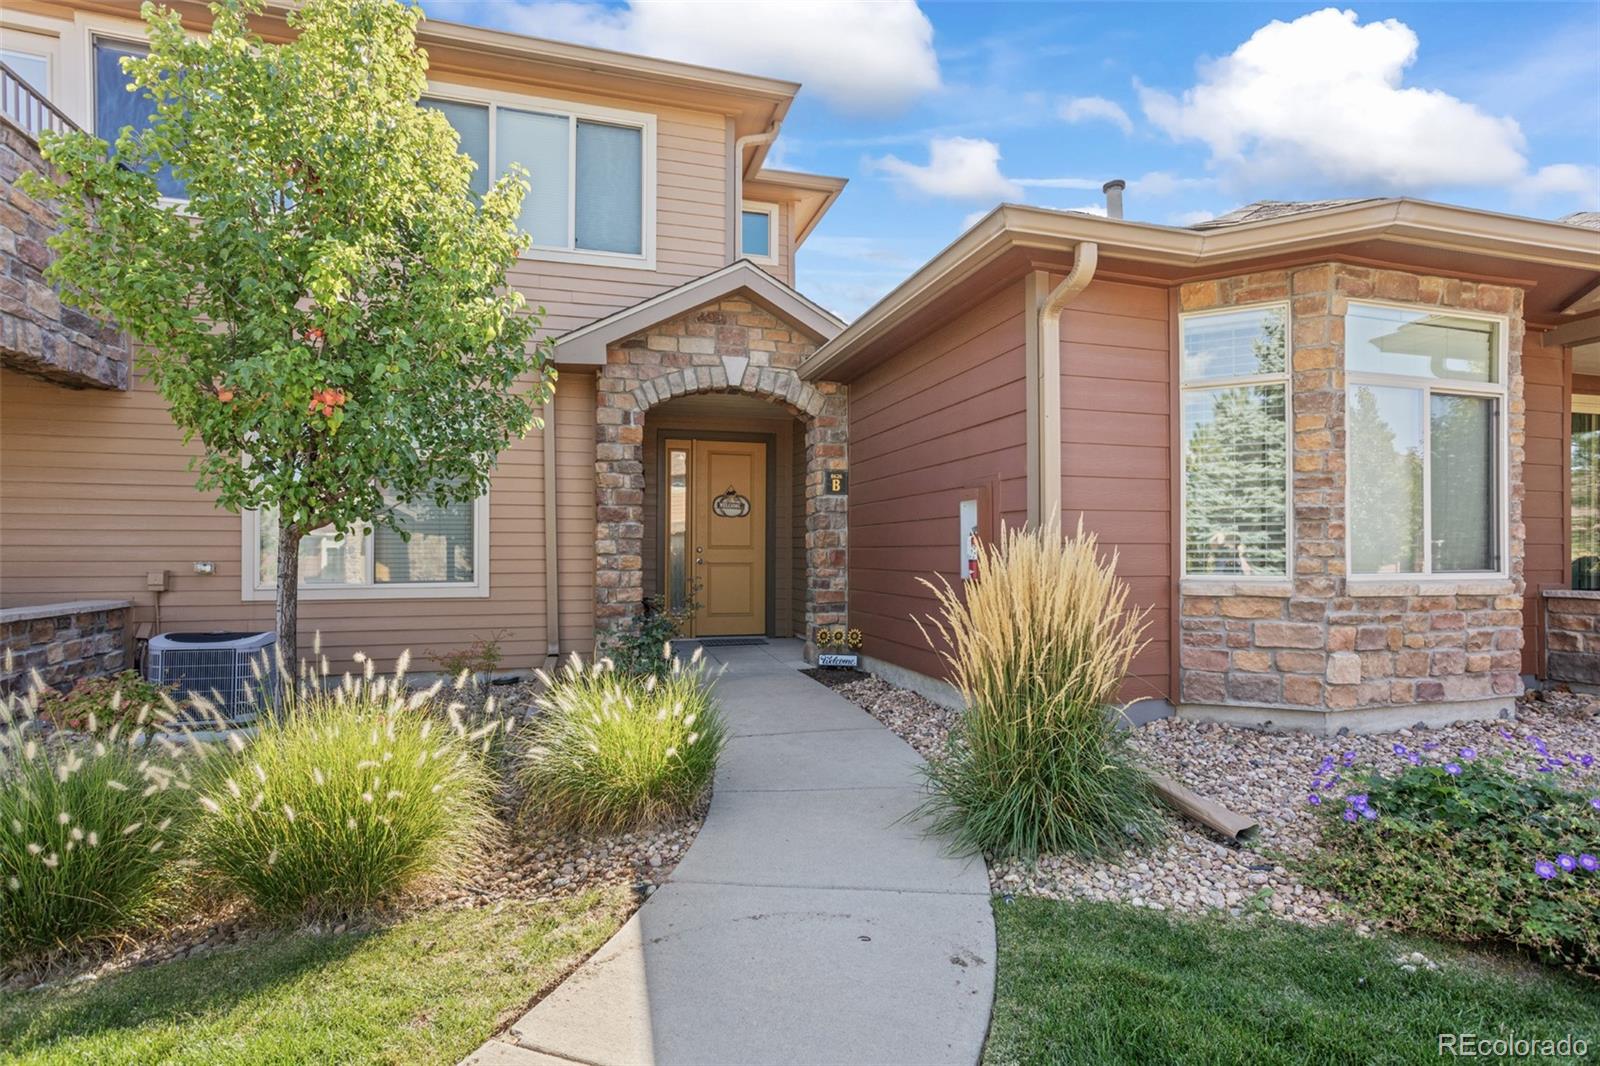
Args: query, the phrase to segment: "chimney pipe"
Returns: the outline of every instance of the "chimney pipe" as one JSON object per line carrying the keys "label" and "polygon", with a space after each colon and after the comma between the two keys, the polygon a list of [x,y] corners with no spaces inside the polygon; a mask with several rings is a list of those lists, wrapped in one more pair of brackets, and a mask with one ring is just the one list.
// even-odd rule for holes
{"label": "chimney pipe", "polygon": [[1127,183],[1122,179],[1114,179],[1105,183],[1102,190],[1105,195],[1107,216],[1114,219],[1121,219],[1123,215],[1123,192]]}

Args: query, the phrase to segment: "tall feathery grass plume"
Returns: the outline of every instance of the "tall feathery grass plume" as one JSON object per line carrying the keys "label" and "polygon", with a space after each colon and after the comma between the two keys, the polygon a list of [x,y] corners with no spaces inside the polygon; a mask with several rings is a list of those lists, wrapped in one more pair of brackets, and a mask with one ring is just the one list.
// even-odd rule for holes
{"label": "tall feathery grass plume", "polygon": [[335,682],[316,672],[303,673],[271,716],[260,718],[258,735],[232,759],[214,765],[200,792],[201,815],[195,826],[194,854],[202,874],[271,917],[359,912],[388,903],[420,890],[460,882],[497,827],[489,801],[493,779],[475,749],[487,733],[470,730],[459,715],[434,710],[443,683],[415,692],[404,684],[409,657],[402,655],[392,675],[378,676],[373,659],[357,654],[358,671]]}
{"label": "tall feathery grass plume", "polygon": [[1148,611],[1129,608],[1127,587],[1116,575],[1117,554],[1102,560],[1097,538],[1079,524],[1076,535],[1064,538],[1054,516],[1039,529],[1003,530],[1000,542],[978,548],[976,577],[957,588],[946,581],[922,581],[935,595],[939,609],[918,627],[944,661],[965,705],[946,756],[925,769],[931,795],[921,809],[935,831],[947,835],[958,850],[1028,858],[1044,853],[1104,854],[1161,838],[1165,824],[1147,775],[1134,763],[1118,725],[1118,693],[1143,642]]}
{"label": "tall feathery grass plume", "polygon": [[619,672],[608,658],[586,665],[575,656],[548,684],[524,752],[521,777],[525,792],[524,816],[579,830],[618,832],[653,825],[688,812],[707,792],[727,734],[712,691],[712,677],[698,650],[687,664],[673,657],[661,676]]}
{"label": "tall feathery grass plume", "polygon": [[[175,705],[125,705],[120,690],[96,684],[87,698],[60,713],[76,727],[62,728],[38,715],[41,698],[55,699],[36,672],[22,694],[8,693],[0,706],[0,958],[15,960],[78,945],[85,941],[127,938],[173,912],[178,902],[184,837],[195,808],[193,786],[211,746],[179,744],[164,734],[175,717]],[[94,708],[104,704],[105,718]]]}

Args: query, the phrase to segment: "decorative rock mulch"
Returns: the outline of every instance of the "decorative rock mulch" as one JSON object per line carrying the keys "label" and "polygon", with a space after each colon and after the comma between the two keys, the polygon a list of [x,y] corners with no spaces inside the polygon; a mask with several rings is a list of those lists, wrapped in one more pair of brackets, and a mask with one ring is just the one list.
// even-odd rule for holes
{"label": "decorative rock mulch", "polygon": [[[1532,771],[1537,759],[1530,738],[1539,737],[1552,752],[1594,752],[1600,745],[1600,698],[1558,690],[1539,690],[1519,699],[1516,721],[1474,723],[1360,736],[1320,737],[1304,733],[1279,733],[1167,718],[1130,731],[1130,744],[1147,765],[1260,824],[1257,836],[1244,847],[1225,840],[1193,822],[1174,817],[1168,839],[1153,851],[1130,851],[1099,861],[1064,855],[1042,856],[1036,863],[990,862],[991,884],[995,894],[1120,901],[1161,910],[1246,912],[1260,911],[1315,925],[1338,919],[1333,898],[1305,884],[1293,865],[1316,845],[1319,829],[1308,794],[1324,757],[1355,752],[1355,768],[1399,768],[1396,743],[1439,765],[1458,757],[1462,748],[1474,748],[1478,756],[1509,755],[1508,766]],[[959,716],[914,693],[873,678],[840,686],[837,690],[903,738],[927,759],[943,758],[949,729]],[[1600,792],[1600,766],[1581,771],[1583,784]],[[1330,799],[1344,795],[1336,786]]]}

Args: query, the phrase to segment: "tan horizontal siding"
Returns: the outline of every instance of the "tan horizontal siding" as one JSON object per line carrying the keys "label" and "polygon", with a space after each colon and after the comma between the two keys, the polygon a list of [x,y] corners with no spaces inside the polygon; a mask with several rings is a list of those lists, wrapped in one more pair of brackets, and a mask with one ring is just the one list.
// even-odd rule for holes
{"label": "tan horizontal siding", "polygon": [[865,653],[931,676],[944,676],[945,666],[923,638],[913,619],[932,613],[936,604],[918,577],[959,579],[958,504],[975,485],[996,483],[1007,520],[1019,524],[1026,515],[1026,396],[1023,382],[1025,339],[1022,284],[1016,283],[971,306],[959,317],[883,362],[850,386],[850,623],[865,633]]}
{"label": "tan horizontal siding", "polygon": [[1081,519],[1086,530],[1096,533],[1106,554],[1117,553],[1119,575],[1130,584],[1130,604],[1150,610],[1147,645],[1136,660],[1122,694],[1124,700],[1171,695],[1172,539],[1176,532],[1172,514],[1171,365],[1168,289],[1100,280],[1092,283],[1063,313],[1061,331],[1062,415],[1062,524],[1070,531]]}
{"label": "tan horizontal siding", "polygon": [[[212,498],[196,491],[185,448],[158,395],[141,383],[128,392],[70,391],[4,370],[0,382],[0,606],[16,606],[90,598],[133,599],[137,622],[155,623],[155,597],[144,585],[147,570],[168,570],[171,589],[160,598],[160,629],[270,629],[273,603],[242,599],[241,570],[254,562],[241,556],[241,518],[214,507]],[[430,650],[451,651],[499,631],[507,667],[526,669],[545,655],[542,434],[536,432],[503,452],[490,486],[490,596],[464,598],[303,600],[300,625],[307,643],[319,632],[324,652],[340,663],[359,650],[387,663],[408,647],[421,668],[431,667]],[[587,651],[592,644],[594,391],[592,374],[563,374],[557,394],[563,646]],[[196,576],[193,564],[214,562],[216,574]]]}

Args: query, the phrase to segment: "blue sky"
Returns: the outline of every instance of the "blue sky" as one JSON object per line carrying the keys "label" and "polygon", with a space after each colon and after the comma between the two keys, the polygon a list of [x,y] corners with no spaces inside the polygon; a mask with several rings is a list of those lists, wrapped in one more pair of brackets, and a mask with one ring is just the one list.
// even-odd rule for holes
{"label": "blue sky", "polygon": [[1377,3],[1330,9],[1311,4],[914,3],[910,0],[768,0],[762,4],[667,0],[623,4],[565,0],[423,0],[437,17],[804,81],[770,165],[844,176],[851,184],[799,255],[798,288],[848,318],[858,314],[1001,199],[1069,209],[1097,208],[1104,179],[1127,178],[1127,217],[1184,225],[1252,200],[1403,194],[1540,217],[1600,208],[1600,3]]}

